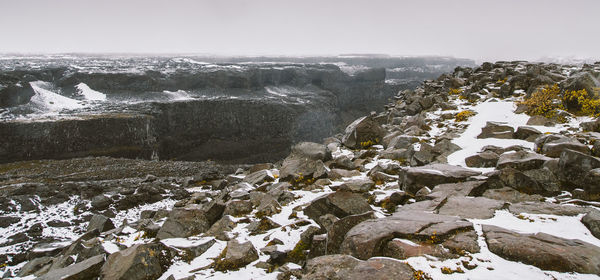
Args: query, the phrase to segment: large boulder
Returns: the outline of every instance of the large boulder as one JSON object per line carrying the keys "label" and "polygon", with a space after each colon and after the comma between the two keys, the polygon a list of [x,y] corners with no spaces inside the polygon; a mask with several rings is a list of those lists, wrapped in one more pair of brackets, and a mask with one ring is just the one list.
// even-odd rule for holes
{"label": "large boulder", "polygon": [[342,138],[342,143],[347,147],[352,149],[356,149],[363,148],[376,144],[380,143],[385,135],[385,130],[370,116],[366,116],[356,120],[346,127],[345,132]]}
{"label": "large boulder", "polygon": [[323,162],[324,161],[329,159],[331,155],[328,153],[327,149],[324,145],[310,142],[304,142],[296,145],[292,148],[292,152],[283,162],[280,171],[280,180],[298,182],[310,179],[316,179],[324,177],[327,175],[327,169]]}
{"label": "large boulder", "polygon": [[499,155],[493,152],[489,151],[485,151],[466,158],[465,157],[465,162],[468,167],[477,167],[481,168],[486,167],[495,167],[497,164],[499,157]]}
{"label": "large boulder", "polygon": [[366,220],[375,219],[376,217],[373,212],[367,212],[360,214],[347,216],[336,221],[329,227],[328,226],[327,231],[326,254],[335,254],[339,253],[339,248],[344,239],[345,236],[348,231],[358,224]]}
{"label": "large boulder", "polygon": [[149,244],[137,244],[124,250],[116,252],[108,256],[106,263],[102,266],[101,273],[101,279],[122,280],[130,279],[132,280],[155,279],[159,277],[166,271],[173,261],[174,253],[167,247],[161,243],[151,243]]}
{"label": "large boulder", "polygon": [[503,208],[505,203],[504,202],[483,197],[475,197],[454,196],[446,198],[447,200],[439,209],[438,213],[443,215],[456,216],[463,218],[480,219],[489,219],[494,217],[495,211]]}
{"label": "large boulder", "polygon": [[485,127],[482,128],[482,132],[476,137],[480,139],[487,138],[512,139],[514,134],[514,129],[513,127],[500,122],[494,122],[488,121]]}
{"label": "large boulder", "polygon": [[258,253],[253,244],[249,241],[242,243],[238,242],[237,240],[233,239],[228,242],[225,250],[220,259],[215,260],[214,266],[215,270],[222,271],[232,270],[236,270],[258,259]]}
{"label": "large boulder", "polygon": [[600,77],[600,73],[596,72],[592,72],[585,71],[583,72],[577,73],[569,77],[565,82],[560,85],[565,90],[575,91],[584,89],[591,95],[597,87],[600,87],[599,81]]}
{"label": "large boulder", "polygon": [[98,214],[94,215],[93,215],[88,225],[87,230],[89,232],[96,230],[100,232],[104,232],[115,228],[114,224],[112,222],[108,217]]}
{"label": "large boulder", "polygon": [[596,238],[600,239],[600,211],[596,210],[592,210],[583,217],[581,221],[590,231]]}
{"label": "large boulder", "polygon": [[384,251],[386,247],[386,243],[395,238],[401,238],[413,240],[417,242],[420,240],[432,240],[434,244],[440,243],[454,236],[459,232],[472,231],[473,227],[472,223],[459,217],[433,214],[421,211],[400,211],[389,217],[365,221],[352,228],[346,235],[340,247],[340,253],[349,254],[359,259],[365,260],[375,256],[384,256]]}
{"label": "large boulder", "polygon": [[525,140],[530,142],[534,142],[536,138],[542,134],[540,131],[535,128],[527,126],[519,126],[516,131],[514,135],[515,138],[518,139]]}
{"label": "large boulder", "polygon": [[517,169],[521,171],[541,168],[544,163],[551,159],[547,157],[536,153],[525,151],[518,151],[513,153],[505,153],[500,155],[496,168],[499,169],[509,168],[513,168]]}
{"label": "large boulder", "polygon": [[366,198],[359,194],[345,191],[339,191],[318,198],[312,201],[308,206],[304,208],[304,214],[318,223],[320,223],[320,217],[327,214],[331,214],[339,218],[342,218],[351,215],[361,214],[373,210],[368,203]]}
{"label": "large boulder", "polygon": [[576,139],[567,137],[562,137],[558,139],[544,143],[541,149],[541,153],[549,157],[558,158],[565,149],[568,149],[576,151],[587,154],[590,154],[590,149],[588,146],[581,143]]}
{"label": "large boulder", "polygon": [[402,187],[402,189],[411,194],[414,194],[423,187],[429,187],[431,188],[437,185],[447,183],[454,183],[463,181],[472,176],[480,175],[480,172],[465,168],[446,164],[432,164],[424,166],[407,168],[400,176],[399,183]]}
{"label": "large boulder", "polygon": [[565,183],[573,187],[579,187],[588,190],[592,190],[598,188],[598,184],[590,184],[589,180],[594,178],[596,176],[589,176],[591,171],[597,168],[600,168],[600,158],[594,157],[577,151],[566,149],[561,154],[558,165],[559,178]]}
{"label": "large boulder", "polygon": [[106,255],[101,254],[63,268],[52,270],[37,279],[42,280],[79,280],[96,279],[99,277],[100,273],[102,267],[105,262]]}
{"label": "large boulder", "polygon": [[[210,217],[208,212],[203,209],[196,207],[188,207],[190,208],[173,209],[157,234],[157,238],[161,239],[183,237],[183,238],[203,233],[209,229],[213,222],[214,217]],[[224,209],[224,205],[220,210],[215,219],[219,219]]]}
{"label": "large boulder", "polygon": [[574,240],[561,238],[544,233],[528,234],[522,234],[507,230],[499,227],[487,225],[482,226],[483,231],[489,250],[498,255],[509,260],[516,261],[535,266],[544,270],[550,270],[562,272],[574,272],[600,275],[600,248],[591,244],[578,240]]}
{"label": "large boulder", "polygon": [[381,258],[364,261],[359,260],[351,256],[345,255],[327,255],[308,260],[301,279],[312,280],[319,280],[323,279],[336,280],[354,279],[371,280],[407,280],[414,279],[414,270],[406,263],[390,259]]}

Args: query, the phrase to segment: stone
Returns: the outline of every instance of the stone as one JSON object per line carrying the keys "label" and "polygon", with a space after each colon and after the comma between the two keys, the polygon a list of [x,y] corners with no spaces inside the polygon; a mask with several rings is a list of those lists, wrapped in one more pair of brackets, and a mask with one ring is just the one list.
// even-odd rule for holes
{"label": "stone", "polygon": [[226,241],[230,240],[228,233],[236,227],[236,223],[232,220],[230,216],[226,215],[224,215],[224,216],[212,225],[205,233],[205,235],[212,236],[213,236],[219,240]]}
{"label": "stone", "polygon": [[562,272],[574,272],[600,275],[600,248],[591,244],[578,240],[565,239],[553,236],[545,233],[529,234],[521,234],[498,227],[489,225],[483,225],[482,227],[486,242],[490,251],[506,259],[516,261],[535,266],[543,270],[550,270]]}
{"label": "stone", "polygon": [[417,240],[430,240],[433,235],[436,242],[444,241],[458,232],[473,230],[473,224],[466,220],[456,217],[429,213],[421,211],[407,210],[402,210],[388,217],[364,221],[354,227],[346,234],[345,238],[340,247],[340,253],[351,255],[359,259],[365,260],[375,256],[383,256],[384,243],[394,238],[401,238]]}
{"label": "stone", "polygon": [[373,211],[369,212],[366,212],[362,214],[346,216],[332,223],[331,226],[327,227],[326,254],[335,254],[339,253],[339,248],[344,239],[347,232],[352,228],[363,221],[376,218]]}
{"label": "stone", "polygon": [[525,140],[530,142],[534,142],[537,137],[542,134],[540,131],[535,128],[527,126],[519,126],[516,131],[514,135],[515,138],[518,139]]}
{"label": "stone", "polygon": [[386,149],[407,149],[415,143],[416,143],[420,140],[417,137],[401,135],[392,138],[387,145],[383,144]]}
{"label": "stone", "polygon": [[258,253],[253,244],[249,241],[243,243],[239,243],[236,239],[228,241],[225,254],[222,259],[215,260],[215,270],[222,271],[231,270],[235,270],[245,266],[250,263],[258,259]]}
{"label": "stone", "polygon": [[192,240],[187,242],[182,245],[175,244],[171,246],[182,251],[183,251],[183,255],[184,259],[188,262],[205,253],[209,249],[216,243],[216,239],[211,239],[207,241],[204,239],[199,240]]}
{"label": "stone", "polygon": [[372,189],[375,185],[375,184],[372,180],[367,178],[368,179],[355,179],[347,181],[337,187],[337,190],[344,191],[348,191],[358,193],[362,193],[367,192]]}
{"label": "stone", "polygon": [[231,200],[226,203],[225,209],[222,215],[241,216],[249,213],[253,211],[253,206],[251,202],[247,200],[240,200],[234,199],[236,200]]}
{"label": "stone", "polygon": [[93,197],[91,203],[92,207],[97,210],[104,210],[108,208],[113,201],[110,197],[103,195],[100,195]]}
{"label": "stone", "polygon": [[489,167],[495,167],[497,164],[499,157],[499,155],[493,152],[487,151],[486,152],[482,152],[469,157],[465,158],[465,162],[468,167],[476,167],[480,168]]}
{"label": "stone", "polygon": [[117,279],[122,280],[129,279],[134,280],[151,279],[155,279],[161,276],[168,268],[172,262],[174,254],[170,249],[161,243],[150,243],[148,244],[136,244],[124,250],[116,252],[108,256],[105,263],[102,267],[101,272],[101,279]]}
{"label": "stone", "polygon": [[385,135],[385,130],[376,122],[370,116],[366,116],[358,119],[346,127],[344,134],[342,138],[342,143],[347,147],[352,149],[356,149],[368,147],[368,146],[380,143]]}
{"label": "stone", "polygon": [[255,221],[251,223],[246,227],[250,233],[251,235],[255,235],[264,233],[272,229],[278,228],[282,226],[266,217],[262,217],[259,221]]}
{"label": "stone", "polygon": [[399,183],[404,191],[413,194],[423,187],[429,187],[431,188],[437,185],[447,183],[454,183],[463,181],[472,176],[480,175],[480,172],[465,168],[446,164],[431,164],[425,166],[408,168],[404,173],[400,175]]}
{"label": "stone", "polygon": [[115,227],[111,220],[107,217],[102,215],[97,214],[93,216],[92,217],[87,227],[87,231],[90,232],[96,229],[100,232],[104,232],[115,228]]}
{"label": "stone", "polygon": [[356,166],[354,162],[352,161],[350,157],[346,156],[342,156],[335,158],[333,163],[331,164],[330,168],[339,168],[348,170],[352,170],[356,168]]}
{"label": "stone", "polygon": [[303,271],[302,279],[309,280],[318,280],[323,279],[338,280],[351,279],[374,280],[413,280],[414,270],[406,263],[390,259],[374,259],[363,261],[357,259],[351,256],[345,255],[327,255],[318,257],[308,260],[306,266]]}
{"label": "stone", "polygon": [[315,160],[308,158],[297,157],[293,154],[285,159],[280,170],[280,180],[286,181],[293,180],[298,182],[304,180],[313,178],[317,179],[325,177],[327,174],[327,168],[321,160]]}
{"label": "stone", "polygon": [[307,158],[313,160],[318,160],[325,161],[331,159],[331,154],[327,149],[325,145],[317,143],[311,142],[302,142],[293,146],[291,150],[291,154],[303,158]]}
{"label": "stone", "polygon": [[38,274],[37,272],[41,271],[43,268],[47,266],[49,268],[52,263],[54,259],[54,258],[48,256],[44,256],[44,257],[35,258],[28,262],[22,267],[17,275],[17,276],[22,277],[24,277],[35,273]]}
{"label": "stone", "polygon": [[509,187],[503,187],[498,189],[489,189],[485,191],[482,195],[483,196],[491,199],[504,201],[514,203],[528,201],[539,201],[544,199],[544,197],[538,194],[529,195],[521,192],[513,188]]}
{"label": "stone", "polygon": [[494,217],[495,211],[503,208],[505,202],[482,197],[474,197],[452,196],[447,199],[447,201],[439,209],[438,213],[442,215],[457,216],[462,218],[479,219],[489,219]]}
{"label": "stone", "polygon": [[526,124],[528,125],[539,126],[544,126],[551,127],[555,125],[557,123],[556,122],[550,119],[543,116],[537,115],[530,117]]}
{"label": "stone", "polygon": [[515,203],[509,205],[508,210],[515,215],[518,215],[522,213],[537,214],[553,215],[564,216],[575,216],[584,213],[588,212],[587,208],[569,205],[564,205],[553,203],[537,201],[527,201],[523,202]]}
{"label": "stone", "polygon": [[577,151],[566,149],[561,154],[558,165],[558,176],[563,182],[573,187],[579,187],[588,190],[594,186],[589,184],[588,180],[593,178],[589,178],[589,172],[594,169],[600,168],[600,159]]}
{"label": "stone", "polygon": [[342,218],[351,215],[361,214],[372,210],[366,199],[362,195],[350,192],[343,191],[339,191],[318,198],[312,201],[308,206],[304,208],[304,214],[316,222],[320,224],[320,217],[326,214],[332,214],[338,218]]}
{"label": "stone", "polygon": [[535,153],[526,151],[518,151],[513,153],[505,153],[500,155],[496,168],[498,169],[509,168],[513,168],[522,171],[533,169],[537,169],[541,168],[544,163],[551,158]]}
{"label": "stone", "polygon": [[105,261],[106,255],[101,254],[63,268],[57,269],[52,270],[42,276],[36,279],[43,280],[77,280],[96,279],[100,274],[101,269]]}
{"label": "stone", "polygon": [[480,139],[487,138],[513,139],[514,128],[505,124],[506,123],[494,122],[488,121],[485,127],[482,128],[482,132],[476,137]]}
{"label": "stone", "polygon": [[253,185],[259,185],[265,182],[270,182],[274,180],[275,179],[271,171],[267,170],[261,170],[250,174],[246,176],[243,180],[243,182],[245,182],[249,183]]}
{"label": "stone", "polygon": [[206,231],[210,228],[211,224],[207,217],[206,212],[198,208],[186,208],[182,209],[173,209],[157,234],[157,239],[175,238],[179,237],[183,238],[202,233]]}
{"label": "stone", "polygon": [[588,213],[582,218],[582,222],[590,231],[596,238],[600,239],[600,211],[594,209]]}
{"label": "stone", "polygon": [[328,177],[334,180],[339,179],[345,177],[351,177],[358,176],[360,175],[360,171],[356,170],[348,171],[350,170],[338,169],[331,169],[328,173]]}
{"label": "stone", "polygon": [[588,146],[581,143],[576,139],[572,138],[565,137],[555,140],[546,142],[542,147],[541,153],[549,157],[558,158],[565,149],[568,149],[580,152],[586,154],[590,154],[590,150]]}

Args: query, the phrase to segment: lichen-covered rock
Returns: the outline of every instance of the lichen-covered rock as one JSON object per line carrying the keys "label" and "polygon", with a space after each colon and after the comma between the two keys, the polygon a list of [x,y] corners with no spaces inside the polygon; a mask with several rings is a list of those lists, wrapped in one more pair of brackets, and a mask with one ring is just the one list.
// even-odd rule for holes
{"label": "lichen-covered rock", "polygon": [[174,253],[167,247],[161,243],[150,243],[148,244],[137,244],[124,250],[116,252],[108,256],[105,263],[102,267],[101,272],[101,279],[107,279],[124,280],[129,279],[133,280],[154,279],[159,277],[166,271],[168,267],[173,261]]}
{"label": "lichen-covered rock", "polygon": [[344,135],[342,139],[342,143],[347,147],[352,149],[365,148],[370,146],[376,144],[380,143],[385,135],[385,130],[376,122],[370,116],[366,116],[356,120],[352,123],[346,127]]}
{"label": "lichen-covered rock", "polygon": [[250,241],[240,243],[234,239],[228,242],[226,248],[219,257],[219,258],[215,260],[214,266],[215,270],[221,271],[236,270],[258,259],[258,252]]}
{"label": "lichen-covered rock", "polygon": [[205,232],[209,229],[211,225],[212,225],[207,217],[207,213],[203,210],[198,208],[185,208],[183,209],[173,209],[157,234],[157,238],[161,239],[181,237],[187,237]]}

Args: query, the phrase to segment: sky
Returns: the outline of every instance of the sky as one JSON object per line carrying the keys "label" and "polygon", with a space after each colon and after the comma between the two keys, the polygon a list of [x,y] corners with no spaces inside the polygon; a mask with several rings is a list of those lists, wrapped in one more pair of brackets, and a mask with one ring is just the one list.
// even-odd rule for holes
{"label": "sky", "polygon": [[600,0],[396,0],[300,0],[296,1],[278,0],[0,0],[0,53],[63,53],[70,52],[93,53],[173,53],[227,55],[328,55],[351,53],[375,53],[395,55],[439,55],[486,60],[536,59],[544,57],[600,58]]}

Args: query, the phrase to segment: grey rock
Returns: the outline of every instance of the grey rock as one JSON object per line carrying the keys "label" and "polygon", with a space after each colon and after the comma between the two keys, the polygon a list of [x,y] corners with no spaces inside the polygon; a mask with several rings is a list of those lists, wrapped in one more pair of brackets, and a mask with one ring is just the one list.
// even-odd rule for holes
{"label": "grey rock", "polygon": [[247,200],[240,200],[234,199],[236,200],[231,200],[226,203],[225,209],[223,213],[223,215],[239,216],[244,215],[249,213],[253,211],[253,206],[251,202]]}
{"label": "grey rock", "polygon": [[121,280],[130,279],[132,280],[153,279],[160,277],[167,269],[172,262],[174,255],[170,249],[161,243],[151,243],[149,244],[137,244],[124,250],[109,255],[101,270],[101,279],[117,279]]}
{"label": "grey rock", "polygon": [[503,208],[505,202],[482,197],[469,197],[453,196],[448,198],[446,202],[439,209],[438,213],[442,215],[457,216],[462,218],[481,219],[489,219],[494,217],[495,211]]}
{"label": "grey rock", "polygon": [[201,209],[197,208],[186,208],[184,209],[173,209],[161,228],[157,234],[158,239],[174,238],[179,237],[187,237],[205,232],[210,228],[211,224],[207,217],[207,213]]}
{"label": "grey rock", "polygon": [[205,233],[205,235],[214,236],[218,239],[224,241],[228,241],[230,238],[228,234],[228,232],[229,232],[235,228],[236,224],[228,215],[224,215],[224,216],[212,225]]}
{"label": "grey rock", "polygon": [[492,122],[488,121],[485,127],[482,128],[482,132],[476,137],[480,139],[487,138],[513,139],[514,128],[503,123],[497,122]]}
{"label": "grey rock", "polygon": [[304,208],[304,214],[318,223],[321,216],[328,214],[332,214],[338,218],[342,218],[351,215],[361,214],[372,210],[366,199],[362,195],[350,192],[343,191],[339,191],[318,198],[312,201],[308,206]]}
{"label": "grey rock", "polygon": [[423,187],[430,187],[445,183],[454,183],[463,181],[472,176],[480,175],[482,173],[461,167],[445,164],[432,164],[424,166],[408,168],[404,173],[400,175],[399,183],[406,192],[413,194]]}
{"label": "grey rock", "polygon": [[514,136],[517,139],[525,140],[530,142],[534,142],[537,137],[542,134],[540,131],[535,128],[527,126],[521,126],[517,128],[517,129]]}
{"label": "grey rock", "polygon": [[482,152],[472,156],[465,158],[465,162],[468,167],[495,167],[497,164],[499,157],[499,155],[493,152],[487,151],[486,152]]}
{"label": "grey rock", "polygon": [[44,280],[79,280],[96,279],[100,274],[101,269],[105,261],[106,256],[102,254],[87,259],[63,268],[52,270],[37,279]]}
{"label": "grey rock", "polygon": [[590,231],[596,238],[600,239],[600,211],[593,209],[595,210],[592,210],[583,217],[581,221]]}
{"label": "grey rock", "polygon": [[352,228],[363,221],[376,218],[373,212],[367,212],[362,214],[354,215],[347,216],[332,223],[330,227],[327,227],[326,254],[335,254],[339,253],[339,248],[342,243],[347,232]]}
{"label": "grey rock", "polygon": [[372,189],[375,185],[375,183],[370,179],[353,179],[355,180],[346,181],[341,185],[337,187],[337,190],[344,191],[348,191],[352,192],[361,193],[367,192]]}
{"label": "grey rock", "polygon": [[275,179],[272,173],[268,170],[261,170],[250,174],[243,179],[243,181],[249,183],[253,185],[259,185],[265,182],[270,182],[274,180]]}
{"label": "grey rock", "polygon": [[518,170],[522,171],[541,168],[544,163],[551,158],[531,152],[523,151],[518,151],[513,153],[505,153],[500,156],[496,167],[497,169],[510,168],[514,168]]}
{"label": "grey rock", "polygon": [[347,147],[353,149],[363,148],[369,145],[365,143],[375,144],[380,143],[385,135],[385,130],[376,122],[369,116],[358,119],[346,127],[344,135],[342,138],[342,143]]}
{"label": "grey rock", "polygon": [[414,270],[408,264],[398,261],[390,259],[373,259],[366,261],[362,261],[347,255],[327,255],[311,259],[307,262],[302,279],[311,280],[323,279],[338,280],[351,279],[374,280],[408,280],[413,279]]}
{"label": "grey rock", "polygon": [[104,232],[115,228],[115,227],[111,220],[107,217],[102,215],[97,214],[93,216],[92,217],[87,227],[87,231],[90,232],[96,229],[100,232]]}
{"label": "grey rock", "polygon": [[546,142],[541,149],[541,153],[549,157],[558,158],[565,149],[568,149],[576,151],[587,154],[590,154],[590,150],[588,146],[581,143],[576,139],[566,137],[552,141]]}

